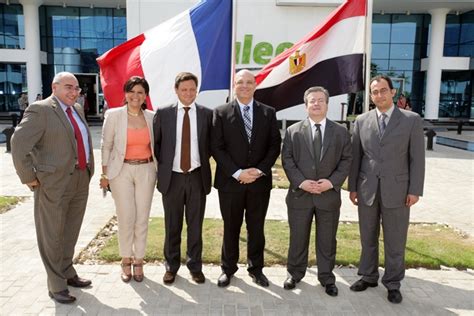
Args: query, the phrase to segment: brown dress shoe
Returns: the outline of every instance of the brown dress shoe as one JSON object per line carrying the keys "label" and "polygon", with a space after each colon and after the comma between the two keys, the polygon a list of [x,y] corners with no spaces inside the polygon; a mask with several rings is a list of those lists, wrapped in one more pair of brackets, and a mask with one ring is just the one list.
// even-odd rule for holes
{"label": "brown dress shoe", "polygon": [[126,263],[122,262],[121,265],[122,269],[121,276],[121,280],[126,283],[128,283],[131,279],[132,278],[131,269],[130,272],[128,273],[127,274],[124,268],[131,268],[132,263],[130,262]]}
{"label": "brown dress shoe", "polygon": [[170,271],[166,271],[166,272],[163,277],[163,282],[168,285],[173,283],[175,281],[176,273],[174,273]]}
{"label": "brown dress shoe", "polygon": [[[142,282],[144,278],[143,267],[143,263],[133,263],[133,277],[136,282]],[[141,273],[136,273],[136,268],[140,268],[142,269]]]}
{"label": "brown dress shoe", "polygon": [[205,283],[205,277],[201,270],[198,272],[190,272],[193,280],[194,281],[199,284]]}
{"label": "brown dress shoe", "polygon": [[54,293],[50,291],[48,291],[48,295],[57,302],[62,304],[66,304],[73,303],[76,299],[74,296],[70,295],[68,290],[65,290],[57,292]]}
{"label": "brown dress shoe", "polygon": [[82,278],[78,277],[78,275],[75,275],[73,278],[67,279],[67,284],[70,286],[78,288],[81,288],[90,286],[92,282],[89,280]]}

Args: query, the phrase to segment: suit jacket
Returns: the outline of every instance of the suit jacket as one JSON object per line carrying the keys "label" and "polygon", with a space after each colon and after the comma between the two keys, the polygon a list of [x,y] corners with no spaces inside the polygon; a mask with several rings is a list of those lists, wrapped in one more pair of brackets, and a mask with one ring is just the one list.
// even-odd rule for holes
{"label": "suit jacket", "polygon": [[[22,183],[28,183],[37,178],[45,190],[52,188],[57,195],[50,191],[52,197],[60,198],[64,191],[77,162],[77,145],[73,128],[58,101],[53,95],[43,100],[33,103],[26,109],[23,119],[16,128],[12,138],[12,156],[15,168]],[[94,160],[91,134],[85,119],[84,113],[80,105],[75,104],[74,108],[79,115],[88,132],[90,177],[92,177],[94,170]]]}
{"label": "suit jacket", "polygon": [[[280,152],[281,138],[277,123],[275,109],[256,101],[253,104],[253,116],[252,137],[249,145],[246,133],[238,102],[234,101],[217,107],[214,112],[212,133],[211,138],[211,146],[212,154],[216,161],[217,165],[214,184],[215,188],[224,192],[236,192],[244,190],[247,188],[251,191],[267,191],[272,189],[272,174],[271,169]],[[255,167],[262,171],[265,175],[259,178],[253,183],[246,185],[242,185],[232,176],[237,170]]]}
{"label": "suit jacket", "polygon": [[361,115],[356,119],[352,138],[353,146],[353,163],[349,179],[349,191],[358,193],[359,202],[369,206],[373,204],[377,192],[379,181],[382,202],[385,207],[392,208],[401,207],[405,205],[407,194],[421,196],[423,191],[425,164],[424,137],[422,120],[418,114],[395,107],[382,138],[379,131],[377,116],[375,109]]}
{"label": "suit jacket", "polygon": [[[102,132],[101,145],[102,165],[107,167],[107,177],[111,179],[115,178],[120,172],[123,166],[126,152],[127,142],[128,117],[127,106],[118,107],[110,109],[106,112]],[[147,110],[143,111],[150,137],[150,144],[152,153],[152,157],[154,157],[153,152],[153,122],[154,112]]]}
{"label": "suit jacket", "polygon": [[[158,166],[157,180],[158,178],[157,188],[162,194],[166,194],[170,185],[176,145],[176,135],[177,113],[178,108],[177,103],[158,109],[154,118],[154,129],[155,137],[154,150]],[[201,170],[202,182],[205,194],[209,194],[211,187],[211,172],[209,160],[210,156],[210,131],[212,120],[212,110],[200,105],[196,104],[196,115],[198,135],[199,153],[201,164]]]}
{"label": "suit jacket", "polygon": [[[328,119],[326,121],[321,157],[320,162],[315,164],[315,160],[313,146],[312,127],[310,121],[306,119],[287,128],[282,151],[282,163],[286,174],[290,182],[290,186],[286,200],[287,204],[289,208],[307,208],[315,206],[325,210],[334,210],[339,209],[341,204],[340,189],[342,185],[349,173],[352,159],[352,151],[349,133],[345,128]],[[314,180],[327,179],[333,184],[333,188],[318,195],[309,193],[299,188],[299,185],[306,179]]]}

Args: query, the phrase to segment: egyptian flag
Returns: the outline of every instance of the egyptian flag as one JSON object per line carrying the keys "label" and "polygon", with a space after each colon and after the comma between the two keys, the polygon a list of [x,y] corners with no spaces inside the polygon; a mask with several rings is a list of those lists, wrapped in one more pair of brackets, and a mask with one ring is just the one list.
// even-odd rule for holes
{"label": "egyptian flag", "polygon": [[255,94],[255,99],[276,108],[277,111],[303,103],[304,91],[313,86],[322,86],[328,90],[331,96],[363,90],[363,66],[364,56],[366,0],[347,0],[339,7],[320,25],[296,44],[273,59],[256,75],[257,87]]}
{"label": "egyptian flag", "polygon": [[123,105],[124,98],[123,85],[132,76],[136,75],[144,77],[150,85],[150,93],[147,103],[149,109],[155,109],[177,101],[174,89],[174,81],[177,74],[184,71],[190,72],[196,75],[200,84],[199,91],[210,90],[226,90],[230,87],[232,24],[232,0],[202,0],[194,7],[106,52],[97,59],[100,69],[101,82],[104,96],[110,108]]}

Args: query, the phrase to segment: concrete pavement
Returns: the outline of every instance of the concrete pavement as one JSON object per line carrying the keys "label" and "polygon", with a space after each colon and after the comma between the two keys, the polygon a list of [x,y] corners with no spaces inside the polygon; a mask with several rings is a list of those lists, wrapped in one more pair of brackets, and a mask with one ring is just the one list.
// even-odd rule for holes
{"label": "concrete pavement", "polygon": [[[381,286],[362,293],[351,292],[347,286],[357,279],[356,269],[338,267],[335,271],[340,292],[337,298],[328,297],[317,281],[315,268],[311,268],[303,281],[295,291],[284,291],[281,286],[286,276],[285,267],[273,267],[264,269],[272,284],[267,290],[254,285],[242,266],[228,289],[220,289],[215,284],[221,268],[208,264],[204,271],[208,281],[203,285],[196,285],[190,279],[186,268],[181,269],[176,284],[167,287],[162,283],[163,265],[147,265],[145,269],[146,279],[142,284],[133,283],[126,285],[119,280],[119,265],[77,265],[80,275],[93,279],[93,287],[84,290],[72,289],[72,293],[78,297],[77,303],[69,306],[54,303],[47,294],[45,273],[37,250],[33,216],[33,202],[29,190],[19,182],[14,170],[10,154],[5,154],[5,143],[0,148],[0,194],[28,197],[14,209],[0,216],[0,315],[98,314],[103,315],[175,314],[256,315],[292,314],[341,315],[401,315],[425,314],[434,315],[474,315],[474,276],[472,271],[433,271],[421,269],[410,269],[402,286],[404,301],[398,306],[387,302],[385,289]],[[427,168],[425,186],[425,195],[411,211],[411,222],[445,223],[473,236],[474,153],[436,145],[435,150],[427,153]],[[88,207],[77,247],[76,254],[88,244],[115,213],[111,196],[103,198],[98,186],[100,172],[96,172],[91,185]],[[285,190],[273,190],[268,215],[272,219],[286,219]],[[357,221],[357,212],[344,193],[340,221]],[[214,190],[208,197],[206,217],[220,218],[217,194]],[[99,141],[100,137],[100,127],[93,127],[96,166],[100,165]],[[163,216],[160,194],[156,191],[152,208],[152,216]]]}

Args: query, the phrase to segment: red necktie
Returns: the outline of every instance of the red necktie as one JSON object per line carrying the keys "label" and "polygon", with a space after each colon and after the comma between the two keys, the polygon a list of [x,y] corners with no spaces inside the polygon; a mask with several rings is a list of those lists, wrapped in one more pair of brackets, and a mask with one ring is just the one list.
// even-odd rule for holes
{"label": "red necktie", "polygon": [[66,110],[66,112],[70,120],[73,127],[76,140],[77,144],[78,158],[78,165],[80,170],[83,170],[87,168],[86,155],[83,140],[81,132],[76,120],[74,118],[72,114],[71,109],[69,106]]}
{"label": "red necktie", "polygon": [[180,166],[183,172],[183,173],[187,173],[191,167],[191,153],[190,146],[191,148],[190,139],[190,120],[188,111],[190,110],[190,107],[183,107],[184,111],[185,111],[183,119],[182,132],[181,153],[181,157]]}

